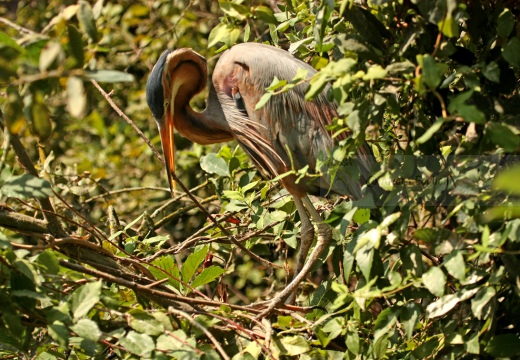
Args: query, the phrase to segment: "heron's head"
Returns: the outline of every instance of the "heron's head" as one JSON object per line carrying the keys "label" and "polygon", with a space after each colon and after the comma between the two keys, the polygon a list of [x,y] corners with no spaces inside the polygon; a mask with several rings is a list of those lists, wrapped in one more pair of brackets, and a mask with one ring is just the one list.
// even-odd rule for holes
{"label": "heron's head", "polygon": [[183,48],[173,51],[167,50],[163,52],[153,69],[147,81],[146,88],[146,97],[148,105],[158,125],[164,154],[170,188],[173,189],[172,173],[175,169],[174,131],[175,127],[175,111],[180,112],[188,104],[191,97],[205,88],[207,72],[205,59],[197,53],[190,49]]}

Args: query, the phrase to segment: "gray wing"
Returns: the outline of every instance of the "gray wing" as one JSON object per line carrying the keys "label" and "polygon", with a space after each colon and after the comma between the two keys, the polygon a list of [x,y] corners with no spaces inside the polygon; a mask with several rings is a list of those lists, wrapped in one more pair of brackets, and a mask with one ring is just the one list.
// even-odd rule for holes
{"label": "gray wing", "polygon": [[[327,126],[337,114],[335,105],[327,100],[323,93],[310,102],[305,100],[306,83],[299,85],[287,92],[274,95],[260,110],[255,110],[255,106],[274,77],[289,81],[293,79],[299,68],[307,69],[309,77],[317,73],[311,66],[295,58],[285,51],[266,45],[251,43],[246,43],[235,46],[222,55],[214,71],[213,82],[224,110],[225,115],[237,141],[265,176],[278,176],[292,169],[298,170],[308,166],[309,173],[314,173],[318,159],[325,161],[329,156],[334,144]],[[367,147],[360,149],[359,160],[344,167],[334,175],[330,174],[326,165],[319,169],[326,174],[318,179],[309,179],[296,183],[296,177],[287,177],[282,180],[287,189],[296,195],[302,195],[307,192],[322,195],[331,192],[348,195],[356,199],[361,198],[361,186],[367,179],[371,165],[371,158]],[[241,103],[236,102],[238,91]]]}

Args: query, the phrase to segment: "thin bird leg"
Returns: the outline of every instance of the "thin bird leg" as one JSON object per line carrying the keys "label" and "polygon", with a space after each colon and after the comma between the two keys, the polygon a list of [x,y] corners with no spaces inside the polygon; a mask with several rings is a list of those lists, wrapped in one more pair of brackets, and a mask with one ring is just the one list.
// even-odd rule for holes
{"label": "thin bird leg", "polygon": [[307,261],[301,270],[286,287],[286,288],[270,301],[270,304],[267,309],[258,315],[257,318],[262,318],[268,315],[276,308],[296,290],[300,284],[306,277],[323,252],[328,246],[332,237],[332,233],[330,227],[326,224],[324,224],[322,219],[307,195],[301,198],[306,209],[308,210],[318,229],[318,235],[316,244]]}
{"label": "thin bird leg", "polygon": [[[304,265],[310,248],[314,239],[314,227],[310,221],[305,208],[301,199],[294,197],[293,198],[297,210],[300,216],[301,221],[300,242],[300,247],[298,255],[297,262],[296,266],[294,270],[293,281],[301,271]],[[297,287],[294,292],[290,294],[286,301],[286,304],[294,304],[298,289]]]}

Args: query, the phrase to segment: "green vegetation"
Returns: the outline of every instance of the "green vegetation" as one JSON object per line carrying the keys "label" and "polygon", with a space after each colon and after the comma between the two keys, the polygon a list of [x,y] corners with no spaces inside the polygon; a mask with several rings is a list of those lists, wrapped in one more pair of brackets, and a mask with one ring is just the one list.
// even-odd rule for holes
{"label": "green vegetation", "polygon": [[[25,0],[0,3],[0,124],[3,132],[0,153],[0,357],[27,359],[146,358],[157,359],[281,359],[469,359],[514,358],[520,355],[520,168],[515,163],[520,144],[520,7],[516,0],[434,0],[308,1],[212,1],[184,0],[122,1]],[[354,136],[337,144],[331,159],[339,166],[366,138],[381,166],[371,179],[389,192],[378,216],[338,199],[315,199],[320,212],[333,229],[334,243],[300,290],[297,307],[278,311],[260,322],[253,318],[261,310],[244,306],[279,292],[288,280],[298,242],[300,223],[291,200],[277,182],[262,179],[236,143],[202,146],[177,137],[177,175],[193,196],[177,190],[172,200],[163,166],[145,140],[157,148],[161,141],[145,100],[145,79],[162,50],[189,46],[206,57],[213,68],[220,53],[234,44],[247,41],[265,42],[284,48],[320,70],[314,77],[274,83],[266,91],[263,102],[301,81],[309,81],[308,99],[331,83],[330,98],[337,102],[340,116],[330,130],[337,134],[350,128]],[[194,107],[204,108],[204,94],[193,100]],[[249,252],[240,249],[230,241],[239,240]]]}

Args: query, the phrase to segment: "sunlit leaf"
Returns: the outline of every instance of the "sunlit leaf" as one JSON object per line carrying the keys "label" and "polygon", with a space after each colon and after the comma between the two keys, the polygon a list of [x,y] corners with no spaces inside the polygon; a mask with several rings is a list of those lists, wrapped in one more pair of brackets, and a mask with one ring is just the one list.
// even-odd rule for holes
{"label": "sunlit leaf", "polygon": [[181,270],[182,278],[184,282],[188,283],[196,272],[198,268],[202,263],[204,261],[205,257],[209,250],[210,249],[206,246],[194,252],[188,256],[183,265]]}
{"label": "sunlit leaf", "polygon": [[218,266],[213,265],[204,269],[199,275],[197,275],[191,284],[192,287],[195,288],[199,286],[207,284],[213,281],[219,277],[221,275],[225,273],[225,269],[222,268]]}
{"label": "sunlit leaf", "polygon": [[73,313],[74,319],[79,319],[85,316],[100,300],[102,283],[101,281],[95,281],[81,286],[75,290],[71,297],[71,310]]}
{"label": "sunlit leaf", "polygon": [[149,335],[145,334],[141,334],[132,330],[124,337],[119,340],[119,343],[128,351],[136,355],[147,358],[151,356],[152,352],[155,348],[155,344],[153,339]]}
{"label": "sunlit leaf", "polygon": [[200,158],[200,165],[202,169],[208,173],[212,174],[216,174],[220,176],[229,176],[229,168],[227,163],[222,157],[218,157],[215,153],[210,153]]}
{"label": "sunlit leaf", "polygon": [[69,77],[67,81],[67,95],[68,99],[67,108],[69,112],[72,116],[77,118],[81,118],[85,115],[87,102],[85,89],[82,80],[76,77]]}
{"label": "sunlit leaf", "polygon": [[86,71],[85,74],[86,78],[100,82],[112,83],[121,82],[131,82],[135,81],[134,76],[128,73],[112,70],[98,70],[94,71]]}
{"label": "sunlit leaf", "polygon": [[164,333],[164,328],[162,324],[153,316],[142,310],[138,309],[133,309],[128,312],[129,316],[128,322],[130,327],[142,334],[146,334],[152,336],[156,336]]}

